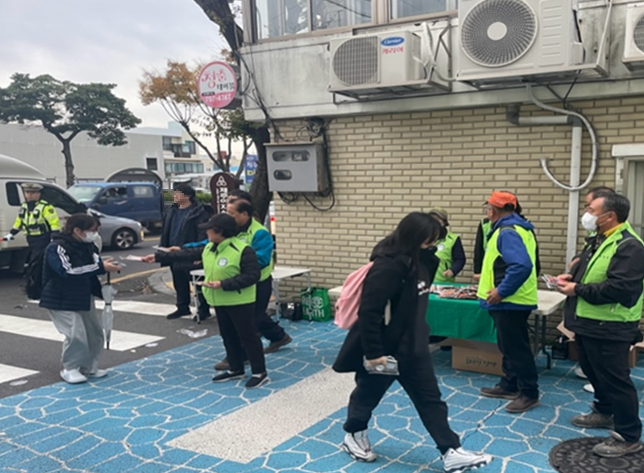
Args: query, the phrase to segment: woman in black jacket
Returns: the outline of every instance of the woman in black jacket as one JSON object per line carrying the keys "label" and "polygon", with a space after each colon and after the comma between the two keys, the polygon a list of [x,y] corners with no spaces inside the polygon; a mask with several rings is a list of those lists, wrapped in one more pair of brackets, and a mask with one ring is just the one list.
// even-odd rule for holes
{"label": "woman in black jacket", "polygon": [[[448,426],[447,405],[442,401],[428,346],[429,329],[425,317],[430,287],[439,263],[432,246],[440,238],[440,224],[426,213],[414,212],[402,219],[393,233],[375,247],[371,257],[374,264],[365,278],[357,322],[351,329],[332,368],[338,372],[355,372],[356,387],[350,397],[347,420],[344,425],[345,437],[342,448],[358,461],[374,461],[377,457],[371,448],[367,435],[367,427],[373,411],[394,381],[398,380],[413,402],[423,423],[434,440],[443,457],[445,471],[459,472],[485,465],[491,461],[491,456],[467,451],[461,448],[458,435]],[[376,374],[387,365],[389,355],[397,360],[399,375]],[[386,321],[385,314],[388,303],[391,308],[391,319]]]}
{"label": "woman in black jacket", "polygon": [[108,260],[101,260],[95,243],[98,239],[98,230],[100,223],[97,218],[84,214],[76,214],[69,217],[62,232],[53,236],[53,240],[46,249],[43,274],[43,287],[39,306],[48,309],[50,317],[58,331],[65,336],[62,352],[62,379],[71,384],[86,382],[88,377],[97,378],[107,375],[107,370],[98,369],[98,360],[104,344],[103,329],[95,310],[93,297],[102,297],[100,284],[97,275],[120,270],[119,266]]}

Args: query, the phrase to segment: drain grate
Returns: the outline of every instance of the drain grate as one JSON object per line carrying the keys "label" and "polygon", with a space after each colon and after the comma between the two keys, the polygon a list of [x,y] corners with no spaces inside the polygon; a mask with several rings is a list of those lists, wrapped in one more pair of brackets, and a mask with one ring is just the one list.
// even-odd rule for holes
{"label": "drain grate", "polygon": [[604,441],[607,437],[593,437],[589,438],[581,438],[565,441],[557,445],[550,451],[549,458],[550,463],[557,472],[564,473],[644,473],[644,451],[618,458],[609,459],[598,456],[592,453],[592,449],[595,445]]}

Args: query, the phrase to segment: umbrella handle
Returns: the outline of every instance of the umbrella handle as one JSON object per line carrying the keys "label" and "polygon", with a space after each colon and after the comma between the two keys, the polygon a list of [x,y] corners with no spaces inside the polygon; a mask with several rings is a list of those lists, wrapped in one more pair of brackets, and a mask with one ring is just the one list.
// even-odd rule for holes
{"label": "umbrella handle", "polygon": [[107,283],[108,285],[111,284],[111,280],[110,282],[111,277],[111,273],[109,272],[107,272]]}

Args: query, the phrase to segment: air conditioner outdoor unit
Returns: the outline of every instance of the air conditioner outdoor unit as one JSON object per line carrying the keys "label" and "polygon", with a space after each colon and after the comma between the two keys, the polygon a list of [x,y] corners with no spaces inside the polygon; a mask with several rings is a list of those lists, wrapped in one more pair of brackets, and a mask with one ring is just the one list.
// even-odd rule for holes
{"label": "air conditioner outdoor unit", "polygon": [[525,77],[577,72],[574,66],[584,63],[584,47],[579,41],[572,0],[460,0],[459,5],[459,54],[457,70],[457,80],[483,83],[506,82],[515,79],[523,80]]}
{"label": "air conditioner outdoor unit", "polygon": [[415,85],[422,85],[426,83],[424,66],[421,57],[421,40],[419,36],[409,31],[402,31],[375,35],[363,35],[340,39],[331,39],[330,44],[330,53],[331,59],[329,92],[379,93],[384,89],[393,89]]}
{"label": "air conditioner outdoor unit", "polygon": [[631,69],[640,69],[644,68],[644,3],[627,5],[626,18],[624,48],[623,63]]}

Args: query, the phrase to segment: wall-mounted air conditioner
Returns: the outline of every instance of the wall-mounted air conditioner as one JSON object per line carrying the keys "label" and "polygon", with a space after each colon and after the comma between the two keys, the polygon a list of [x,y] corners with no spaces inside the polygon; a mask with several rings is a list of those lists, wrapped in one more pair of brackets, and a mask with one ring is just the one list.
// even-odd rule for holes
{"label": "wall-mounted air conditioner", "polygon": [[627,5],[626,16],[625,33],[623,63],[631,69],[640,69],[644,68],[644,3]]}
{"label": "wall-mounted air conditioner", "polygon": [[485,83],[494,82],[506,82],[511,79],[565,72],[575,73],[574,66],[584,64],[584,49],[579,37],[572,0],[460,0],[459,5],[459,48],[457,72],[457,80]]}
{"label": "wall-mounted air conditioner", "polygon": [[348,38],[334,39],[330,40],[330,80],[329,91],[349,94],[377,94],[389,91],[399,92],[416,87],[439,87],[443,90],[449,90],[448,84],[428,80],[428,66],[421,56],[421,35],[408,31],[400,31],[375,35],[361,35]]}

